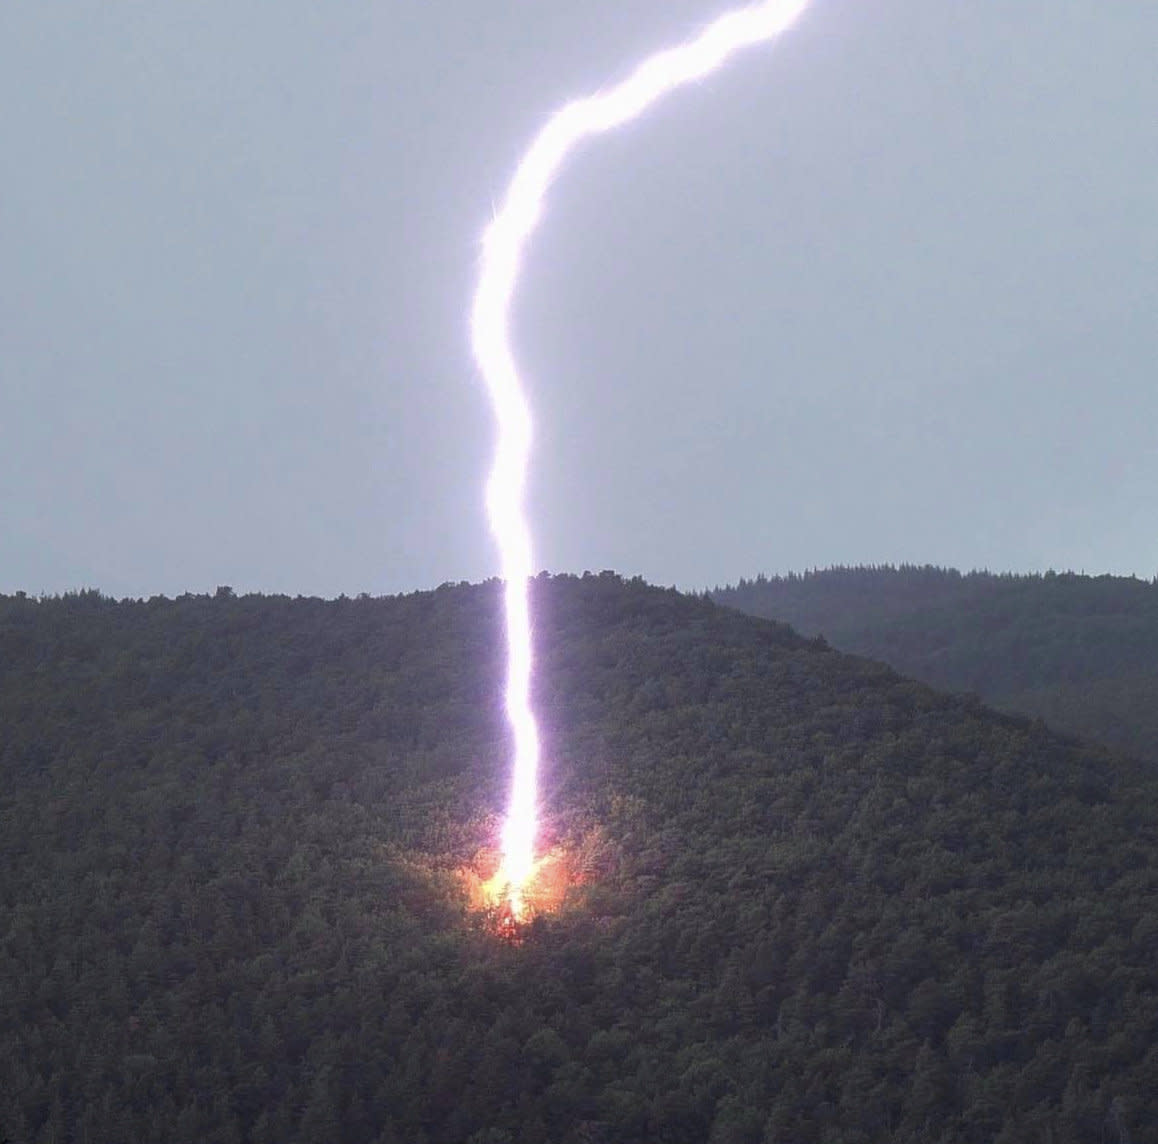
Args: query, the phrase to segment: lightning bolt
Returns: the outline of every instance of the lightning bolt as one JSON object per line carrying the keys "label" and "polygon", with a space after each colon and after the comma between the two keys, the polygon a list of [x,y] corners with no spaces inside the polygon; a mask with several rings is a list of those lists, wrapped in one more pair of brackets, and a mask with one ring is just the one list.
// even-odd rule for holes
{"label": "lightning bolt", "polygon": [[723,14],[691,40],[647,57],[619,84],[563,106],[547,121],[519,162],[501,206],[484,234],[480,272],[471,315],[472,345],[476,363],[488,389],[497,427],[495,453],[487,490],[488,516],[501,559],[508,654],[506,710],[515,745],[509,805],[502,833],[502,864],[499,875],[513,917],[520,918],[525,910],[524,890],[534,870],[541,740],[531,700],[533,671],[532,630],[529,589],[533,568],[532,536],[524,505],[532,438],[531,410],[511,345],[510,315],[526,248],[541,219],[550,185],[572,152],[584,141],[632,122],[666,95],[719,69],[740,49],[774,39],[795,23],[809,0],[768,0]]}

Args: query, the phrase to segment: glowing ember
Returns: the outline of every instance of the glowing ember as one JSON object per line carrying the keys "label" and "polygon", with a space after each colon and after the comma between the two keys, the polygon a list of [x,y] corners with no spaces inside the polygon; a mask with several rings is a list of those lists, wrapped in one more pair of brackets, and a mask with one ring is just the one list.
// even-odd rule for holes
{"label": "glowing ember", "polygon": [[788,28],[806,7],[808,0],[768,0],[721,16],[692,41],[648,57],[621,83],[590,97],[567,104],[550,118],[519,163],[502,205],[485,234],[480,275],[472,310],[472,339],[475,358],[489,390],[497,424],[497,440],[487,499],[490,524],[500,552],[508,644],[506,710],[513,734],[515,754],[508,812],[502,834],[502,866],[497,877],[516,921],[525,913],[524,889],[533,873],[536,836],[540,737],[530,698],[533,665],[528,583],[533,572],[531,535],[524,504],[532,431],[530,410],[510,342],[510,312],[526,245],[540,221],[548,188],[572,151],[584,140],[630,122],[668,93],[719,68],[739,49],[770,40]]}
{"label": "glowing ember", "polygon": [[481,851],[469,866],[460,869],[459,874],[472,907],[489,912],[491,922],[498,933],[514,937],[521,924],[536,916],[547,916],[559,911],[569,891],[587,881],[586,873],[580,866],[582,854],[571,844],[556,844],[537,857],[532,870],[514,897],[511,892],[512,888],[501,866],[501,858],[496,852],[488,850]]}

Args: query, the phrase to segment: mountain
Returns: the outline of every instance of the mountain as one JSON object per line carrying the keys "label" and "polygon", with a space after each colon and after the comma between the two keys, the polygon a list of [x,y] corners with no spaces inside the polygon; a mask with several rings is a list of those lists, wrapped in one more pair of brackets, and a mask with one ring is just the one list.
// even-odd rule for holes
{"label": "mountain", "polygon": [[821,633],[837,647],[886,662],[899,671],[942,690],[974,692],[996,707],[1041,718],[1054,726],[1158,763],[1158,583],[1132,578],[1067,574],[1007,575],[908,566],[840,568],[784,577],[758,577],[711,593],[715,600],[753,615],[778,619],[811,636]]}
{"label": "mountain", "polygon": [[117,602],[91,592],[54,599],[0,598],[0,1135],[14,1141],[427,1144],[1018,1142],[1152,1141],[1158,1118],[1158,795],[1152,768],[900,677],[890,669],[698,598],[608,576],[540,578],[534,584],[546,761],[544,840],[570,873],[563,901],[509,936],[470,903],[470,880],[494,839],[506,781],[498,584],[462,585],[387,600],[204,596]]}

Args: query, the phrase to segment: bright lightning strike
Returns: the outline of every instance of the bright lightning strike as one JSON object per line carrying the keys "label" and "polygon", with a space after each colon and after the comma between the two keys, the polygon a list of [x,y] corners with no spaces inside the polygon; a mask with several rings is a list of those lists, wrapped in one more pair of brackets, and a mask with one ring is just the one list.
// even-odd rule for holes
{"label": "bright lightning strike", "polygon": [[667,94],[718,69],[742,48],[771,40],[793,25],[809,0],[769,0],[721,16],[690,41],[647,57],[621,84],[564,106],[551,117],[520,161],[500,209],[485,232],[480,275],[472,310],[472,340],[475,358],[489,391],[497,424],[497,444],[486,496],[491,527],[500,552],[508,646],[506,709],[513,735],[515,754],[509,804],[502,835],[502,866],[499,877],[511,914],[517,919],[525,913],[525,888],[533,872],[537,827],[540,736],[530,697],[533,667],[529,585],[533,570],[531,533],[525,510],[525,494],[532,433],[531,412],[511,345],[510,313],[526,246],[540,221],[550,184],[579,143],[633,121]]}

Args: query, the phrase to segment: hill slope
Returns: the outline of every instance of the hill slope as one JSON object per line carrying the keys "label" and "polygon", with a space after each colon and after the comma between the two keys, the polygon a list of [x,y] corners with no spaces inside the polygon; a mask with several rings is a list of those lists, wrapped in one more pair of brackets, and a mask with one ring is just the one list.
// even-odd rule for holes
{"label": "hill slope", "polygon": [[1158,762],[1158,583],[1111,576],[967,574],[929,567],[839,568],[798,576],[759,578],[713,592],[716,601],[757,616],[778,619],[809,635],[823,633],[836,647],[888,663],[899,671],[943,690],[975,692],[994,706],[1041,717],[1054,726]]}
{"label": "hill slope", "polygon": [[118,604],[89,594],[52,601],[0,601],[0,1131],[14,1140],[289,1142],[756,1142],[1144,1140],[1158,1117],[1158,800],[1147,770],[805,640],[784,627],[606,575],[536,581],[551,837],[581,854],[589,879],[512,946],[469,912],[454,871],[493,836],[507,753],[494,682],[500,675],[496,585],[449,588],[399,599],[318,601],[228,595]]}

